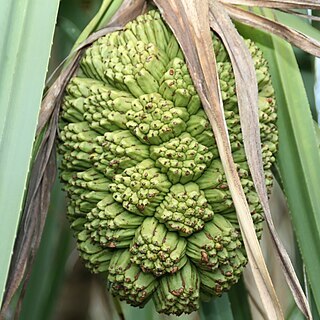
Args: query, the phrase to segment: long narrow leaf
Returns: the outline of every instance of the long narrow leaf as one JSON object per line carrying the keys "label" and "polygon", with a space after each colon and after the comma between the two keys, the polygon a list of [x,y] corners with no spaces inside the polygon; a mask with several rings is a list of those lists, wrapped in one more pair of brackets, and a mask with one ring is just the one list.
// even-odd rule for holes
{"label": "long narrow leaf", "polygon": [[318,147],[320,151],[320,130],[319,123],[318,125],[315,121],[314,123],[315,129],[318,143]]}
{"label": "long narrow leaf", "polygon": [[235,320],[250,320],[252,319],[250,307],[249,305],[248,294],[243,278],[241,278],[237,284],[231,288],[231,289],[228,294],[231,305],[233,316]]}
{"label": "long narrow leaf", "polygon": [[203,320],[236,320],[237,318],[233,316],[231,305],[229,298],[227,294],[223,294],[220,298],[214,298],[209,301],[210,302],[203,302],[201,305],[201,315],[200,319]]}
{"label": "long narrow leaf", "polygon": [[316,56],[320,57],[320,41],[318,41],[294,29],[290,28],[283,24],[272,20],[267,18],[230,5],[225,5],[225,7],[232,18],[248,25],[274,34],[282,38],[309,53]]}
{"label": "long narrow leaf", "polygon": [[0,185],[0,209],[1,213],[0,238],[0,303],[2,300],[10,261],[24,197],[24,193],[29,169],[33,143],[39,109],[45,78],[59,1],[55,0],[31,0],[27,1],[6,1],[1,5],[0,18],[1,23],[0,58],[3,63],[0,75],[0,104],[1,108],[0,129],[0,170],[1,174]]}
{"label": "long narrow leaf", "polygon": [[26,320],[30,319],[35,320],[51,319],[56,304],[57,298],[64,276],[66,266],[66,262],[71,250],[71,234],[69,229],[66,224],[65,213],[66,209],[65,205],[65,194],[61,191],[61,187],[60,183],[56,183],[53,190],[49,211],[40,246],[31,275],[30,280],[23,303],[20,318],[22,320]]}
{"label": "long narrow leaf", "polygon": [[306,13],[300,13],[300,12],[288,9],[279,9],[279,11],[281,11],[285,13],[287,13],[293,16],[300,17],[306,19],[317,21],[320,21],[320,17],[312,15],[310,15]]}
{"label": "long narrow leaf", "polygon": [[[282,311],[264,261],[264,259],[256,235],[248,204],[232,157],[228,133],[224,117],[223,106],[220,92],[215,59],[212,49],[212,42],[209,27],[209,4],[204,2],[199,6],[195,0],[191,1],[186,0],[177,2],[173,1],[165,1],[157,0],[156,3],[170,27],[171,27],[185,55],[193,82],[201,99],[204,108],[212,127],[226,176],[228,184],[236,210],[239,223],[249,262],[254,272],[253,274],[267,314],[269,319],[283,319]],[[178,14],[180,19],[175,19]]]}
{"label": "long narrow leaf", "polygon": [[250,55],[237,32],[234,28],[230,20],[216,2],[212,2],[211,11],[213,18],[214,29],[216,30],[224,42],[229,54],[233,67],[235,75],[242,133],[248,163],[253,180],[262,206],[264,211],[267,224],[270,231],[276,254],[281,262],[281,266],[288,284],[299,307],[308,319],[312,318],[310,308],[299,282],[289,257],[276,232],[273,222],[268,202],[266,186],[264,180],[263,164],[262,164],[259,128],[257,101],[257,89],[256,76]]}
{"label": "long narrow leaf", "polygon": [[88,38],[91,33],[104,27],[106,27],[107,23],[111,20],[112,17],[122,4],[123,0],[103,0],[103,1],[97,13],[82,32],[73,46],[72,51],[76,49],[80,44]]}
{"label": "long narrow leaf", "polygon": [[259,43],[270,64],[270,70],[276,91],[279,118],[278,122],[279,132],[279,142],[278,163],[285,193],[287,197],[295,231],[304,262],[306,266],[307,273],[318,309],[320,311],[320,289],[319,285],[320,263],[319,259],[320,253],[320,199],[318,194],[320,189],[320,156],[311,114],[307,98],[296,60],[291,46],[277,37],[242,27],[242,31]]}
{"label": "long narrow leaf", "polygon": [[234,70],[241,126],[245,151],[252,178],[254,182],[257,193],[264,211],[266,220],[271,233],[277,256],[281,262],[282,269],[286,277],[288,283],[299,306],[303,311],[307,318],[311,318],[311,313],[305,296],[295,273],[288,255],[279,239],[274,227],[269,206],[265,181],[261,154],[262,154],[261,148],[258,109],[257,85],[255,72],[253,62],[247,48],[229,18],[218,3],[211,1],[210,11],[212,15],[211,23],[214,30],[218,33],[227,49]]}
{"label": "long narrow leaf", "polygon": [[315,0],[301,0],[303,1],[295,0],[258,0],[260,1],[254,0],[220,0],[221,2],[226,3],[240,5],[258,7],[280,8],[289,9],[295,9],[299,8],[310,9],[319,9],[320,5],[319,1]]}
{"label": "long narrow leaf", "polygon": [[320,41],[320,33],[309,21],[298,16],[281,12],[274,10],[274,14],[278,17],[278,20],[285,24],[287,26],[295,29],[319,41]]}

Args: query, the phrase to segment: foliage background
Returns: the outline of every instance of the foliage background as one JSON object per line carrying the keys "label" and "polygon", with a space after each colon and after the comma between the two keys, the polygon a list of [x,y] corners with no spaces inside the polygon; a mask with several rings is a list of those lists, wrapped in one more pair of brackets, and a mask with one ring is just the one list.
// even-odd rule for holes
{"label": "foliage background", "polygon": [[[77,319],[119,319],[118,312],[113,300],[106,292],[103,279],[93,276],[86,271],[78,257],[65,216],[65,196],[57,179],[54,188],[50,207],[40,247],[32,273],[22,308],[20,319],[62,319],[66,320]],[[102,0],[61,0],[59,8],[49,66],[48,75],[52,73],[59,64],[68,54],[81,32],[99,8]],[[262,319],[259,303],[256,299],[255,289],[250,280],[250,274],[246,272],[245,281],[241,282],[221,298],[204,303],[201,312],[179,318],[184,320],[193,319],[219,319],[223,320]],[[271,199],[271,207],[275,224],[282,240],[291,257],[301,282],[305,283],[305,275],[304,266],[298,248],[286,202],[280,186],[276,183]],[[270,249],[270,240],[266,231],[262,241],[262,245],[271,275],[286,315],[286,319],[293,320],[304,319],[296,307],[273,253]],[[313,117],[317,121],[318,115],[316,104],[318,98],[314,96],[313,85],[315,78],[314,58],[296,49],[296,55],[305,84]],[[121,303],[126,320],[173,319],[178,317],[159,316],[155,312],[153,306],[149,303],[143,310],[133,308]],[[313,303],[314,319],[319,319],[319,315]],[[14,309],[15,301],[13,302],[11,311]],[[310,299],[312,302],[312,293],[310,292]],[[8,314],[9,320],[13,314]],[[306,290],[310,290],[306,284]]]}

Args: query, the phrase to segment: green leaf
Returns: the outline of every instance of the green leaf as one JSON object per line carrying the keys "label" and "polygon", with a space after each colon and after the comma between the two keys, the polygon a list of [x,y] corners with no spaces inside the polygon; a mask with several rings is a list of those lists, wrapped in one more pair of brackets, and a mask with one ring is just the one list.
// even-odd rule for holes
{"label": "green leaf", "polygon": [[[320,41],[320,35],[319,30],[318,30],[309,23],[308,19],[302,18],[298,16],[291,14],[284,13],[277,10],[275,11],[274,9],[273,13],[276,18],[277,21],[303,33],[319,41]],[[269,16],[269,18],[273,18],[275,17]]]}
{"label": "green leaf", "polygon": [[[301,76],[291,45],[275,36],[243,27],[239,27],[244,35],[251,38],[259,44],[269,62],[270,70],[276,93],[278,108],[279,150],[277,160],[284,189],[287,199],[292,218],[293,225],[302,256],[318,310],[320,310],[320,289],[319,284],[320,260],[316,257],[320,257],[320,199],[319,195],[320,185],[320,155],[312,118],[307,97]],[[284,17],[276,16],[280,22],[285,23]],[[268,11],[263,11],[269,18],[274,16]]]}
{"label": "green leaf", "polygon": [[163,315],[156,312],[154,305],[152,301],[150,301],[142,308],[144,309],[140,309],[136,307],[132,307],[126,303],[122,301],[121,305],[125,320],[165,320],[163,319],[170,320],[198,320],[199,318],[198,313],[194,312],[190,314],[183,314],[179,316],[170,315],[170,316]]}
{"label": "green leaf", "polygon": [[96,31],[106,26],[113,16],[122,4],[123,0],[103,0],[101,5],[97,13],[94,17],[85,28],[80,35],[74,45],[73,48],[74,49],[82,42],[94,31]]}
{"label": "green leaf", "polygon": [[84,1],[74,0],[61,0],[60,3],[57,21],[53,43],[52,56],[49,63],[49,70],[48,74],[52,74],[55,69],[70,53],[71,49],[84,28],[97,12],[101,3],[101,0],[88,0]]}
{"label": "green leaf", "polygon": [[0,75],[0,104],[1,108],[0,127],[0,170],[1,174],[0,185],[0,210],[1,214],[0,235],[0,302],[2,301],[7,275],[23,202],[25,189],[27,180],[40,103],[46,74],[59,0],[28,0],[24,1],[7,1],[2,4],[0,14],[1,27],[0,48],[0,58],[2,62],[2,67]]}
{"label": "green leaf", "polygon": [[155,308],[152,302],[148,302],[143,309],[136,308],[132,307],[125,303],[121,303],[122,310],[124,314],[124,318],[127,320],[133,320],[137,319],[142,320],[155,320],[158,318],[156,313]]}
{"label": "green leaf", "polygon": [[[291,320],[305,320],[305,318],[303,314],[301,312],[296,305],[293,305],[291,309],[288,313],[286,317],[286,319]],[[320,316],[317,310],[312,292],[309,292],[309,301],[311,308],[313,319],[314,320],[319,320],[320,318]]]}
{"label": "green leaf", "polygon": [[221,296],[222,297],[210,299],[210,301],[208,302],[202,302],[201,307],[201,320],[212,320],[210,319],[219,320],[232,320],[237,319],[233,317],[233,315],[230,302],[228,295],[226,293]]}
{"label": "green leaf", "polygon": [[320,151],[320,130],[319,123],[318,125],[315,121],[314,123],[315,129],[318,143],[318,147]]}
{"label": "green leaf", "polygon": [[86,27],[89,22],[98,11],[103,0],[88,0],[84,1],[74,0],[62,0],[60,4],[58,16],[58,27],[61,18],[66,19],[72,22],[76,27],[80,32]]}
{"label": "green leaf", "polygon": [[[317,112],[315,104],[314,87],[315,78],[314,71],[314,64],[315,58],[311,55],[305,52],[298,48],[294,48],[296,56],[301,72],[304,82],[306,91],[313,116],[314,119],[317,119]],[[274,11],[277,18],[279,20],[288,26],[293,28],[305,34],[318,40],[320,40],[320,32],[307,19],[277,11]],[[302,12],[306,14],[308,12]],[[306,11],[305,9],[301,11]]]}
{"label": "green leaf", "polygon": [[294,50],[301,73],[308,98],[313,118],[313,119],[317,119],[318,115],[315,102],[315,93],[314,89],[315,79],[315,58],[307,53],[302,51],[301,49],[295,48],[295,50]]}
{"label": "green leaf", "polygon": [[235,320],[250,320],[252,319],[248,298],[248,293],[245,286],[243,279],[242,277],[237,284],[232,287],[228,294],[231,305],[233,316]]}
{"label": "green leaf", "polygon": [[23,301],[21,314],[19,320],[25,320],[31,319],[36,320],[51,319],[57,299],[58,294],[64,277],[66,262],[72,249],[71,242],[71,233],[66,223],[65,214],[66,209],[65,204],[65,193],[61,191],[62,187],[60,183],[56,182],[52,193],[51,202],[41,242],[32,271],[25,297]]}

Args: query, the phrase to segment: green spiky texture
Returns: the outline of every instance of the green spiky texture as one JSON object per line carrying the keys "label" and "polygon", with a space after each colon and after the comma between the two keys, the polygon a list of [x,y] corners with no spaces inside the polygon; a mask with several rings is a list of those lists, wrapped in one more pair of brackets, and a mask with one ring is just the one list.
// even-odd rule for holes
{"label": "green spiky texture", "polygon": [[82,230],[78,235],[78,240],[77,246],[81,256],[85,262],[85,266],[90,269],[94,273],[100,273],[107,272],[109,267],[110,261],[113,255],[114,251],[108,249],[101,246],[91,239],[90,234],[87,230]]}
{"label": "green spiky texture", "polygon": [[109,265],[108,283],[110,291],[114,294],[125,300],[133,306],[142,306],[150,299],[158,284],[156,277],[149,273],[144,272],[135,264],[130,261],[130,252],[127,250],[117,250],[112,257]]}
{"label": "green spiky texture", "polygon": [[130,252],[132,256],[131,261],[139,265],[144,272],[151,272],[158,276],[160,276],[166,273],[173,273],[182,268],[187,261],[187,257],[185,256],[186,246],[187,242],[176,233],[168,231],[167,228],[154,217],[149,217],[144,220],[141,226],[137,231],[136,236],[133,241],[130,248]]}
{"label": "green spiky texture", "polygon": [[222,294],[223,291],[230,289],[231,285],[237,282],[240,277],[247,260],[243,249],[240,235],[228,220],[221,215],[215,214],[212,220],[206,224],[203,230],[194,234],[188,238],[188,244],[186,253],[193,263],[197,265],[204,273],[205,276],[207,271],[210,273],[218,274],[225,280],[223,290],[214,283],[206,281],[206,279],[200,272],[200,277],[203,288],[218,296]]}
{"label": "green spiky texture", "polygon": [[95,243],[99,243],[102,247],[119,248],[127,247],[131,242],[135,234],[136,228],[140,226],[143,221],[143,217],[135,215],[127,211],[119,204],[114,200],[111,194],[108,194],[104,199],[97,203],[95,208],[92,209],[87,215],[87,222],[85,225],[86,229],[90,232],[90,236]]}
{"label": "green spiky texture", "polygon": [[166,225],[169,230],[176,231],[178,232],[180,236],[187,236],[202,229],[207,221],[211,220],[214,214],[211,207],[206,198],[204,192],[200,190],[198,184],[190,182],[184,185],[178,184],[173,185],[163,202],[158,207],[155,216],[158,220]]}
{"label": "green spiky texture", "polygon": [[171,184],[168,180],[166,175],[161,173],[159,169],[156,168],[152,160],[148,159],[143,161],[135,166],[125,169],[122,174],[114,175],[114,183],[110,184],[110,189],[113,194],[114,199],[119,202],[129,211],[137,214],[152,215],[156,208],[161,202],[163,200],[164,196],[169,190]]}
{"label": "green spiky texture", "polygon": [[186,108],[176,107],[172,101],[163,99],[161,95],[156,93],[152,93],[141,96],[132,103],[132,109],[127,112],[126,116],[129,121],[126,124],[130,131],[144,143],[157,145],[162,142],[168,141],[172,138],[180,135],[186,128],[186,121],[190,118]]}
{"label": "green spiky texture", "polygon": [[199,297],[200,281],[199,276],[194,266],[188,261],[183,268],[171,276],[165,276],[161,278],[159,287],[154,294],[154,299],[156,310],[163,313],[170,314],[180,315],[183,313],[190,313],[199,308]]}
{"label": "green spiky texture", "polygon": [[[158,311],[168,314],[189,313],[198,309],[200,296],[219,296],[237,282],[247,261],[234,206],[211,126],[192,81],[182,52],[174,36],[156,11],[150,11],[127,24],[123,29],[100,38],[84,53],[78,74],[68,84],[61,111],[59,125],[60,132],[61,178],[69,197],[68,216],[81,255],[89,269],[96,273],[104,273],[111,293],[134,306],[143,306],[149,299],[153,300]],[[213,34],[213,49],[216,56],[225,116],[233,156],[250,209],[257,234],[261,236],[263,219],[261,206],[253,185],[244,150],[233,70],[226,51],[220,40]],[[276,106],[267,63],[259,49],[249,40],[245,40],[255,64],[259,93],[258,99],[262,155],[268,192],[272,186],[271,167],[277,147]]]}
{"label": "green spiky texture", "polygon": [[184,184],[190,181],[195,181],[200,177],[211,162],[213,155],[206,146],[199,144],[198,141],[189,134],[185,132],[180,135],[180,136],[158,146],[152,146],[150,149],[150,157],[156,161],[155,165],[160,168],[162,172],[165,172],[172,183],[176,183],[180,182]]}

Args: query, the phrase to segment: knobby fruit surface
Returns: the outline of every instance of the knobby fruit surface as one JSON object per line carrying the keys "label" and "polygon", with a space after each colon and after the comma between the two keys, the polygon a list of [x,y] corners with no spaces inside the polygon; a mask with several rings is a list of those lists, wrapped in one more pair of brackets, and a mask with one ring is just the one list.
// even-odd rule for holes
{"label": "knobby fruit surface", "polygon": [[[201,297],[219,296],[237,282],[247,262],[234,207],[212,130],[188,71],[184,57],[174,36],[156,11],[150,11],[128,24],[123,30],[106,35],[95,42],[86,52],[81,62],[81,69],[67,86],[60,117],[60,130],[61,176],[69,197],[68,216],[77,241],[78,249],[88,268],[95,273],[104,273],[110,293],[134,306],[141,307],[152,298],[158,312],[177,315],[197,311]],[[246,160],[242,139],[234,76],[229,58],[220,40],[213,34],[213,49],[216,56],[225,114],[234,159],[250,208],[257,234],[261,236],[263,216],[261,206],[254,188]],[[254,61],[259,89],[259,108],[262,154],[268,192],[272,184],[271,167],[277,147],[277,131],[274,93],[266,61],[257,46],[251,40],[245,40]]]}

